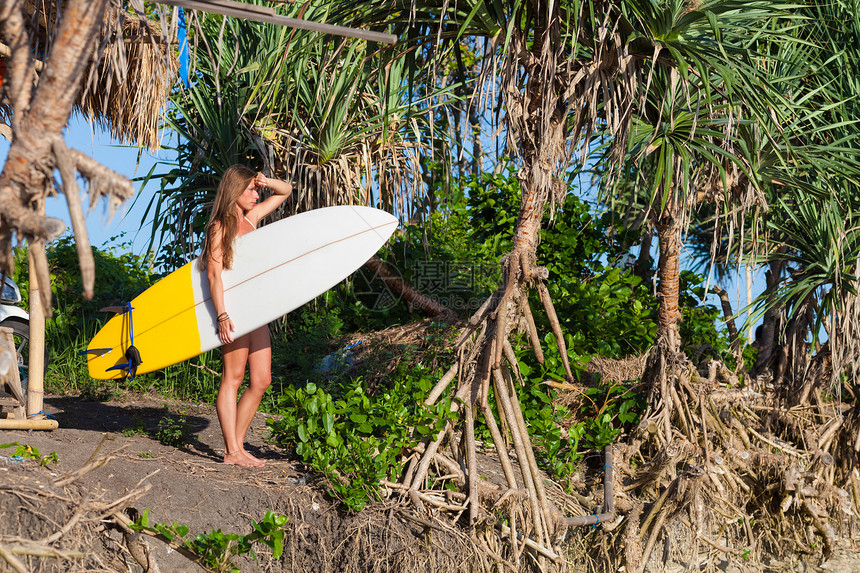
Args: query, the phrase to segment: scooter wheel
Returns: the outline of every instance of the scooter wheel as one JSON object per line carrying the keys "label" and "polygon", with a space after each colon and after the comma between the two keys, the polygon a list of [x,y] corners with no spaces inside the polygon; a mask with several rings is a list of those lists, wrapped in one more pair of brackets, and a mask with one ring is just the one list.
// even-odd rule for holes
{"label": "scooter wheel", "polygon": [[[7,327],[13,329],[13,337],[16,348],[17,357],[19,369],[21,373],[21,382],[23,390],[26,396],[28,387],[29,369],[29,325],[27,321],[15,318],[8,318],[0,323],[0,327]],[[48,351],[46,346],[45,353],[45,368],[47,371],[48,361]]]}

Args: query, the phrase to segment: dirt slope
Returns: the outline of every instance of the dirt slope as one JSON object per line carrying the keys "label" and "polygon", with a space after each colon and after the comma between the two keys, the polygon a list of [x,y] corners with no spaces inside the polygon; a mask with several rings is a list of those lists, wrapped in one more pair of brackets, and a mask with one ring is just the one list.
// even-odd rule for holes
{"label": "dirt slope", "polygon": [[[235,561],[241,572],[274,571],[354,572],[359,571],[409,572],[472,571],[477,565],[470,557],[472,550],[463,533],[432,529],[405,517],[413,511],[408,504],[376,504],[355,515],[345,514],[325,494],[325,489],[303,465],[266,442],[265,415],[257,415],[248,438],[249,451],[267,460],[266,468],[241,468],[220,463],[223,446],[214,406],[172,402],[152,395],[115,402],[85,402],[71,398],[47,397],[44,410],[58,419],[59,429],[50,432],[0,431],[0,445],[15,442],[36,447],[43,456],[56,451],[58,462],[43,468],[35,461],[9,458],[15,449],[0,449],[0,549],[28,541],[55,538],[50,547],[79,555],[71,558],[20,556],[25,571],[73,572],[78,571],[144,571],[130,553],[128,539],[105,515],[104,507],[150,511],[150,522],[176,522],[190,526],[192,535],[216,530],[243,535],[251,531],[251,520],[260,520],[268,510],[288,517],[284,556],[275,562],[267,548],[257,545],[258,562],[246,556]],[[764,569],[769,571],[824,572],[860,572],[858,552],[842,550],[822,565],[808,560]],[[153,571],[164,573],[204,570],[160,541],[142,536],[149,550]],[[160,420],[183,418],[193,436],[183,448],[168,447],[153,438]],[[106,455],[112,458],[108,463],[59,488],[57,480]],[[680,571],[685,568],[669,564],[666,570],[656,558],[647,571]],[[755,569],[726,563],[723,570],[736,573]],[[573,541],[587,534],[586,530],[571,531]],[[6,564],[0,554],[0,571]]]}
{"label": "dirt slope", "polygon": [[[65,492],[71,506],[83,507],[88,499],[111,503],[148,484],[149,490],[121,504],[123,509],[150,510],[150,522],[189,524],[193,534],[217,530],[244,535],[251,532],[250,520],[259,520],[270,510],[289,517],[284,556],[279,562],[271,561],[268,548],[258,545],[259,562],[243,557],[236,562],[241,571],[365,571],[377,570],[446,571],[469,568],[450,547],[428,551],[424,528],[392,517],[392,513],[372,508],[355,515],[344,514],[326,497],[320,484],[297,462],[265,442],[265,417],[258,413],[248,437],[248,450],[267,461],[266,468],[241,468],[220,463],[223,445],[214,406],[173,403],[157,397],[141,397],[120,402],[95,403],[51,396],[45,400],[45,411],[59,420],[57,431],[0,431],[0,445],[16,442],[37,447],[43,456],[56,451],[59,462],[42,469],[35,461],[10,459],[13,449],[0,449],[0,534],[39,540],[62,527],[63,517],[46,517],[46,523],[35,524],[30,517],[45,513],[44,506],[32,501],[33,495],[16,493],[16,484],[28,483],[27,491],[39,491],[46,483],[82,468],[89,460],[110,454],[114,459],[72,483],[80,494]],[[92,561],[28,558],[31,570],[89,571],[99,568],[112,571],[142,571],[132,558],[119,530],[89,514],[90,530],[69,529],[69,537],[80,536],[79,545],[100,555]],[[194,435],[184,448],[168,447],[152,438],[160,419],[184,417]],[[159,541],[148,538],[152,557],[161,573],[203,570]],[[64,520],[70,520],[75,508],[71,507]],[[96,543],[85,540],[91,533]]]}

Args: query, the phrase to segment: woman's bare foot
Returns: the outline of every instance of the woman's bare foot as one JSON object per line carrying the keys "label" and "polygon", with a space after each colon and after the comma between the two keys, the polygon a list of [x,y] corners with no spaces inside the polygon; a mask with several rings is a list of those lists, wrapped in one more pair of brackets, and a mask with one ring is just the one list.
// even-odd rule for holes
{"label": "woman's bare foot", "polygon": [[262,467],[262,465],[251,460],[242,449],[235,452],[225,452],[223,463],[235,465],[243,467]]}
{"label": "woman's bare foot", "polygon": [[265,466],[266,462],[265,461],[255,457],[245,450],[244,449],[240,452],[244,453],[247,458],[249,458],[256,467],[261,467]]}

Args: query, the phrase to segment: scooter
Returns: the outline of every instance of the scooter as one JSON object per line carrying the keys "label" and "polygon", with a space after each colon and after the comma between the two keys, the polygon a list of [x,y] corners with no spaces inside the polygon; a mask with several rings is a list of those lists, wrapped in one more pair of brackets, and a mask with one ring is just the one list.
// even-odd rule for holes
{"label": "scooter", "polygon": [[21,373],[21,379],[25,393],[28,369],[29,320],[29,313],[18,306],[22,301],[19,288],[13,280],[4,273],[0,273],[4,279],[0,293],[0,327],[7,327],[13,329],[13,337],[16,348],[19,369]]}

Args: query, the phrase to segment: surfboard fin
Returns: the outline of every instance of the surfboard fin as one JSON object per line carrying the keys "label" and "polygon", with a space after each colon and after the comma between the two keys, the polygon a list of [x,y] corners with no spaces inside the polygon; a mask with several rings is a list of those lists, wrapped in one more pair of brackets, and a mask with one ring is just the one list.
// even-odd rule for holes
{"label": "surfboard fin", "polygon": [[93,349],[89,349],[81,351],[77,354],[79,355],[96,354],[94,355],[102,356],[112,350],[111,348],[97,348]]}
{"label": "surfboard fin", "polygon": [[98,310],[104,312],[111,312],[119,314],[124,314],[130,311],[128,306],[106,306]]}
{"label": "surfboard fin", "polygon": [[126,375],[127,379],[132,380],[136,375],[137,368],[142,364],[142,359],[139,351],[134,345],[133,317],[132,312],[134,309],[130,302],[123,306],[105,307],[99,310],[114,312],[120,314],[128,314],[129,338],[130,344],[125,353],[125,358],[129,361],[123,364],[118,364],[112,367],[106,369],[106,372],[117,370],[126,370]]}

